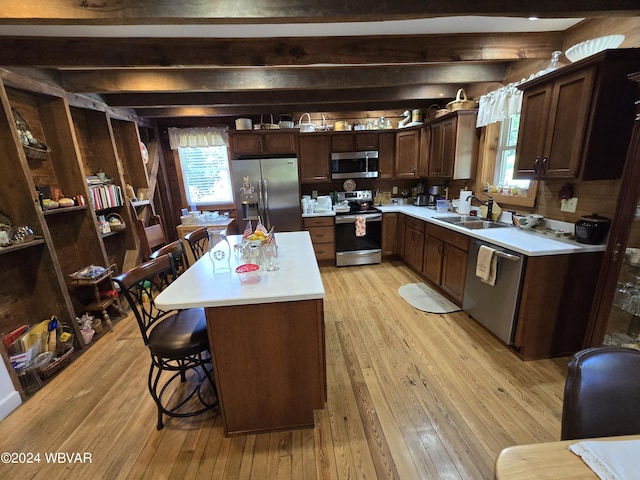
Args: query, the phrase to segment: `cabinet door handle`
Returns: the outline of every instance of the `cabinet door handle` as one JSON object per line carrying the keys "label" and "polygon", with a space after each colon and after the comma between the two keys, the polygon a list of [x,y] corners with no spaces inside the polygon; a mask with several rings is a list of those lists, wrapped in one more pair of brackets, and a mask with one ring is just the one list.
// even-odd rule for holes
{"label": "cabinet door handle", "polygon": [[542,173],[545,173],[547,168],[548,162],[548,157],[545,156],[542,161]]}
{"label": "cabinet door handle", "polygon": [[534,172],[537,174],[535,175],[539,174],[540,161],[540,157],[539,156],[535,158],[534,165]]}

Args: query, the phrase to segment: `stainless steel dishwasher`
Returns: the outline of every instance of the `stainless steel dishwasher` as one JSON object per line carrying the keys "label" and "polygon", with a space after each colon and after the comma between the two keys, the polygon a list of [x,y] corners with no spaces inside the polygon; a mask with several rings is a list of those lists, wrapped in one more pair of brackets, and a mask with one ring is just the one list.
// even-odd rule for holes
{"label": "stainless steel dishwasher", "polygon": [[[477,240],[472,240],[469,249],[465,288],[463,299],[463,310],[508,345],[512,345],[514,336],[524,269],[526,264],[526,256],[499,246]],[[485,245],[496,250],[497,260],[496,280],[494,286],[484,283],[476,274],[476,267],[479,249],[481,245]]]}

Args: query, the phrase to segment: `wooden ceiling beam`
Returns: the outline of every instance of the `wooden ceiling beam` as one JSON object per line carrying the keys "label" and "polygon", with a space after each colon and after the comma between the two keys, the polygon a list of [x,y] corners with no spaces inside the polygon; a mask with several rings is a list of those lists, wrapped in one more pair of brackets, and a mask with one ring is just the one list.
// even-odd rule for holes
{"label": "wooden ceiling beam", "polygon": [[283,65],[287,66],[325,64],[394,64],[461,61],[513,61],[527,59],[549,59],[553,51],[562,48],[562,32],[542,32],[538,33],[517,33],[371,36],[219,39],[213,38],[72,38],[50,37],[0,37],[0,57],[4,66],[26,66],[63,68],[132,67],[262,66]]}
{"label": "wooden ceiling beam", "polygon": [[640,7],[637,0],[541,0],[534,2],[524,2],[520,0],[487,0],[482,2],[475,0],[415,0],[404,2],[393,0],[312,0],[292,2],[288,0],[238,0],[231,2],[185,2],[181,0],[111,0],[89,1],[67,0],[48,0],[39,2],[30,9],[23,0],[3,0],[0,12],[0,23],[11,24],[101,24],[124,25],[147,24],[183,24],[290,23],[356,21],[372,21],[464,15],[477,15],[559,17],[616,16],[640,13]]}
{"label": "wooden ceiling beam", "polygon": [[230,107],[244,105],[262,106],[290,104],[304,104],[366,102],[378,101],[382,97],[390,101],[402,102],[426,99],[438,99],[455,97],[458,88],[466,85],[455,86],[449,85],[410,85],[385,88],[365,88],[353,89],[347,88],[331,90],[275,90],[232,92],[167,93],[102,94],[101,97],[104,102],[113,107],[132,108],[180,107],[193,106],[215,106]]}
{"label": "wooden ceiling beam", "polygon": [[[195,118],[206,117],[210,118],[215,117],[251,117],[274,114],[274,118],[278,115],[283,113],[309,111],[318,112],[370,111],[377,110],[400,110],[404,109],[411,110],[415,108],[426,110],[435,102],[431,99],[419,99],[402,103],[384,100],[362,102],[340,103],[334,103],[328,102],[311,104],[307,103],[274,105],[244,105],[229,107],[217,107],[195,106],[156,108],[139,108],[135,109],[137,115],[144,118],[167,118],[188,117]],[[444,106],[450,99],[441,99],[439,105]]]}
{"label": "wooden ceiling beam", "polygon": [[269,68],[174,69],[108,70],[66,71],[60,73],[62,86],[65,90],[76,93],[143,92],[186,92],[297,89],[340,89],[347,85],[351,88],[391,87],[401,85],[448,84],[459,85],[478,82],[501,82],[504,78],[505,64],[485,64],[457,62],[453,64],[406,65],[382,66]]}

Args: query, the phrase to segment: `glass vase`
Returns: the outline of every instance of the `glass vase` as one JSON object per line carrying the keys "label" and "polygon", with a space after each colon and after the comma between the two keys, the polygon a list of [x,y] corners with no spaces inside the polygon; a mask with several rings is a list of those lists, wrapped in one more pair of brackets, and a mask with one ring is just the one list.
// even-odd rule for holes
{"label": "glass vase", "polygon": [[224,230],[212,229],[208,229],[209,250],[208,253],[213,266],[213,270],[214,274],[226,273],[231,271],[231,248]]}

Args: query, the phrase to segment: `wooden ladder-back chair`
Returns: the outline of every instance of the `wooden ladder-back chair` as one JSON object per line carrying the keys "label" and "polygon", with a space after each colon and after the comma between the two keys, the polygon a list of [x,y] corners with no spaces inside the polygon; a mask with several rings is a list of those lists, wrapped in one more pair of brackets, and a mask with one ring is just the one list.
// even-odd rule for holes
{"label": "wooden ladder-back chair", "polygon": [[561,440],[567,440],[640,434],[640,375],[640,350],[618,347],[596,347],[576,352],[569,362],[563,403]]}
{"label": "wooden ladder-back chair", "polygon": [[170,254],[170,257],[177,275],[181,274],[189,267],[189,263],[183,241],[179,239],[161,247],[150,255],[151,259],[157,258],[161,256]]}
{"label": "wooden ladder-back chair", "polygon": [[189,245],[191,249],[195,262],[200,258],[206,253],[208,245],[208,232],[205,227],[201,227],[185,235],[185,239]]}
{"label": "wooden ladder-back chair", "polygon": [[151,214],[146,222],[142,219],[138,217],[135,207],[131,204],[132,217],[136,226],[136,230],[140,243],[141,252],[143,261],[150,259],[152,253],[160,247],[166,244],[167,240],[160,216],[154,213]]}
{"label": "wooden ladder-back chair", "polygon": [[166,311],[157,307],[153,299],[177,277],[169,254],[148,261],[114,278],[121,292],[133,310],[145,344],[149,349],[151,356],[151,363],[148,378],[148,389],[157,407],[158,420],[156,428],[163,429],[163,415],[178,417],[189,417],[203,413],[218,406],[204,309],[200,308]]}

